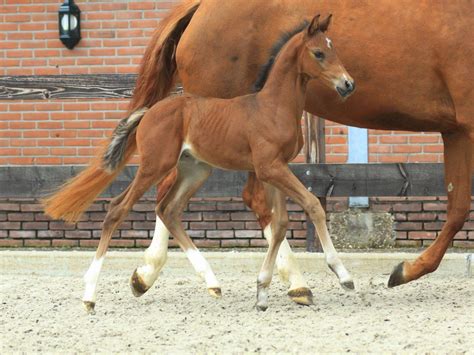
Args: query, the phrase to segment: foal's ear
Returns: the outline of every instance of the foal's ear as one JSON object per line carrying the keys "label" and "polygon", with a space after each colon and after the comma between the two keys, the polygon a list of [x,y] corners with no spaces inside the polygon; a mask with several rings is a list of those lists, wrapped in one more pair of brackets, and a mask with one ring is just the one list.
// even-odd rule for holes
{"label": "foal's ear", "polygon": [[319,29],[321,32],[325,32],[327,31],[330,24],[332,18],[332,14],[331,14],[319,24]]}
{"label": "foal's ear", "polygon": [[318,31],[320,27],[319,21],[320,15],[321,14],[317,14],[312,20],[308,28],[308,30],[307,32],[309,36],[311,36],[315,35]]}

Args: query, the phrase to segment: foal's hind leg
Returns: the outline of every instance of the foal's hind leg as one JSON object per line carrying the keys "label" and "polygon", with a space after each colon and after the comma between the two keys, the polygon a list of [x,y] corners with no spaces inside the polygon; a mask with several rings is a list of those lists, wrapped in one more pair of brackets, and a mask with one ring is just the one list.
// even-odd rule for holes
{"label": "foal's hind leg", "polygon": [[265,187],[266,200],[269,206],[271,206],[273,211],[272,218],[270,224],[267,228],[270,228],[273,236],[269,241],[269,247],[259,274],[257,281],[257,300],[256,307],[258,310],[265,311],[268,307],[268,291],[272,278],[274,266],[278,251],[282,242],[285,238],[285,235],[288,222],[288,218],[285,195],[273,186],[267,185]]}
{"label": "foal's hind leg", "polygon": [[341,285],[345,289],[350,290],[354,289],[354,284],[351,276],[344,266],[335,249],[332,242],[327,228],[325,212],[320,203],[317,197],[310,193],[291,171],[285,162],[274,161],[273,163],[268,165],[264,162],[261,164],[254,164],[260,168],[256,173],[260,180],[271,184],[282,191],[294,201],[300,205],[308,215],[315,226],[325,255],[326,261],[329,267],[337,276]]}
{"label": "foal's hind leg", "polygon": [[[308,305],[313,304],[313,296],[300,270],[296,259],[286,238],[281,243],[276,261],[278,271],[279,275],[283,282],[289,282],[290,286],[288,294],[294,302],[304,305]],[[249,176],[247,183],[244,188],[243,193],[243,199],[246,205],[252,209],[257,216],[260,225],[269,244],[272,243],[273,235],[271,226],[272,214],[267,205],[264,187],[262,183],[256,178],[255,173],[251,172]]]}
{"label": "foal's hind leg", "polygon": [[159,180],[159,176],[155,172],[139,168],[136,176],[131,184],[123,194],[114,199],[104,220],[102,232],[98,248],[94,259],[84,277],[85,285],[85,290],[83,300],[84,306],[89,313],[93,313],[95,305],[98,279],[105,255],[109,245],[112,236],[116,229],[124,219],[134,204],[147,190],[150,187]]}
{"label": "foal's hind leg", "polygon": [[[153,284],[156,280],[167,259],[168,243],[170,234],[166,227],[157,215],[154,232],[151,244],[146,250],[144,255],[145,265],[138,267],[134,272],[130,281],[131,290],[136,297],[143,295]],[[176,179],[176,169],[173,170],[164,180],[160,182],[158,189],[157,203],[160,203],[175,183]]]}
{"label": "foal's hind leg", "polygon": [[388,286],[392,287],[409,282],[436,270],[456,233],[461,229],[470,210],[471,196],[471,178],[474,165],[474,135],[470,138],[464,131],[459,133],[443,134],[445,150],[445,183],[448,195],[447,220],[444,225],[439,236],[413,263],[408,262],[404,262],[398,265],[393,271],[388,282]]}
{"label": "foal's hind leg", "polygon": [[209,264],[196,247],[183,228],[181,222],[181,215],[189,200],[210,175],[212,168],[208,165],[202,162],[196,160],[186,152],[181,157],[178,167],[178,173],[176,182],[163,200],[157,208],[157,213],[169,231],[175,238],[180,246],[183,250],[193,266],[195,270],[205,281],[209,292],[213,297],[221,297],[221,290],[220,285]]}

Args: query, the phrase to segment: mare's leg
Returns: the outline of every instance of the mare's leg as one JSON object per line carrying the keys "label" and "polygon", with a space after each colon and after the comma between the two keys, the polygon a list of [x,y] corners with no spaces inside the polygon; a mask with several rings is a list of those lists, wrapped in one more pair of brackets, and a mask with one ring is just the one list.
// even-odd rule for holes
{"label": "mare's leg", "polygon": [[342,287],[350,290],[354,289],[354,284],[351,276],[342,263],[334,247],[327,228],[325,212],[320,203],[318,198],[309,192],[291,171],[285,162],[274,161],[271,165],[260,165],[260,169],[256,172],[259,179],[276,187],[282,191],[294,201],[300,205],[308,215],[314,224],[321,242],[322,247],[325,254],[326,261],[329,267],[337,276]]}
{"label": "mare's leg", "polygon": [[157,208],[157,214],[183,250],[193,266],[196,272],[205,280],[208,291],[213,297],[221,297],[221,290],[220,285],[209,264],[196,247],[181,225],[181,215],[189,200],[208,178],[212,170],[210,166],[202,162],[196,160],[191,156],[185,152],[179,162],[177,178],[176,182],[163,200]]}
{"label": "mare's leg", "polygon": [[[296,258],[292,251],[286,237],[281,243],[276,261],[278,272],[282,281],[291,283],[288,294],[295,303],[306,305],[313,304],[313,296],[299,268]],[[267,205],[265,194],[264,185],[256,178],[255,173],[251,172],[243,191],[243,199],[245,204],[255,212],[259,223],[269,244],[272,243],[273,235],[270,223],[272,219],[272,214]]]}
{"label": "mare's leg", "polygon": [[122,222],[136,201],[155,183],[159,180],[160,176],[159,171],[154,171],[147,168],[143,169],[140,167],[135,178],[127,190],[111,202],[109,210],[104,221],[100,241],[93,261],[84,277],[85,287],[83,302],[86,309],[89,313],[93,313],[95,305],[97,289],[97,284],[104,258],[113,234],[117,228]]}
{"label": "mare's leg", "polygon": [[273,271],[278,251],[282,242],[285,238],[285,235],[288,222],[288,216],[286,206],[286,199],[284,194],[276,188],[270,185],[266,185],[265,188],[266,200],[269,206],[271,206],[273,212],[271,221],[267,228],[271,228],[272,237],[269,241],[269,247],[259,274],[257,281],[257,300],[256,307],[258,310],[265,311],[268,307],[268,289],[272,279]]}
{"label": "mare's leg", "polygon": [[[156,222],[152,241],[150,245],[144,253],[145,265],[138,267],[134,272],[131,278],[130,283],[132,293],[137,297],[143,295],[153,284],[156,280],[167,259],[169,232],[166,227],[158,216],[156,216]],[[158,186],[157,203],[158,205],[176,182],[176,168],[171,173],[163,179]]]}
{"label": "mare's leg", "polygon": [[403,262],[394,269],[389,279],[388,286],[392,287],[406,283],[436,270],[456,233],[461,229],[470,210],[471,196],[471,177],[474,166],[473,162],[474,156],[474,135],[469,136],[464,132],[443,134],[445,166],[445,183],[448,195],[447,219],[439,235],[436,239],[413,263],[407,262]]}

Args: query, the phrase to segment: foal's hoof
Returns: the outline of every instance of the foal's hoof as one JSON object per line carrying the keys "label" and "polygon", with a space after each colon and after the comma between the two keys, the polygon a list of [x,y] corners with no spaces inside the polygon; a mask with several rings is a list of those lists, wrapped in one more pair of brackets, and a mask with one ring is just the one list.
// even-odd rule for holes
{"label": "foal's hoof", "polygon": [[257,302],[255,306],[255,308],[259,311],[265,312],[268,308],[268,304],[266,303],[259,303]]}
{"label": "foal's hoof", "polygon": [[288,295],[292,300],[294,302],[301,305],[307,305],[305,306],[313,305],[313,296],[312,292],[309,288],[303,287],[291,290],[288,291]]}
{"label": "foal's hoof", "polygon": [[85,309],[88,314],[93,315],[95,314],[95,302],[87,301],[83,301],[83,305]]}
{"label": "foal's hoof", "polygon": [[208,291],[211,296],[215,298],[220,298],[222,297],[222,293],[221,288],[217,287],[213,288],[208,288]]}
{"label": "foal's hoof", "polygon": [[139,297],[143,295],[149,288],[143,281],[140,277],[137,272],[136,268],[135,270],[131,277],[130,281],[130,285],[132,292],[135,297]]}
{"label": "foal's hoof", "polygon": [[344,290],[348,291],[352,291],[355,290],[355,286],[353,281],[351,280],[347,281],[345,281],[340,283],[340,284]]}
{"label": "foal's hoof", "polygon": [[404,262],[402,262],[396,266],[392,272],[389,279],[388,283],[388,287],[392,288],[399,285],[403,284],[407,282],[404,276]]}

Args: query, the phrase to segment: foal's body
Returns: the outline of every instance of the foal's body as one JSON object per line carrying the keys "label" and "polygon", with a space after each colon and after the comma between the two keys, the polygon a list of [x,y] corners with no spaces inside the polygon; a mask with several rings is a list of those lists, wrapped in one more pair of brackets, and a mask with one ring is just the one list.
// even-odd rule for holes
{"label": "foal's body", "polygon": [[[87,206],[116,175],[137,148],[140,158],[140,165],[134,180],[124,192],[113,200],[104,222],[100,243],[94,260],[85,278],[86,290],[83,300],[87,310],[94,311],[97,281],[103,259],[113,233],[139,198],[154,184],[161,182],[171,171],[177,169],[176,177],[159,204],[156,211],[166,229],[175,237],[179,245],[186,251],[192,263],[205,279],[211,294],[220,295],[218,283],[208,265],[193,246],[181,223],[181,214],[189,199],[208,177],[213,166],[227,169],[253,171],[264,185],[266,203],[271,209],[271,222],[268,226],[273,236],[257,282],[257,308],[264,311],[268,305],[268,291],[278,250],[284,238],[287,224],[286,197],[290,197],[303,208],[316,226],[330,268],[334,271],[343,287],[354,289],[352,279],[338,257],[328,233],[324,211],[317,198],[308,191],[289,169],[288,164],[299,152],[303,143],[300,121],[305,102],[306,87],[310,80],[317,78],[344,97],[350,95],[354,89],[353,81],[340,62],[329,40],[324,34],[329,24],[330,17],[320,24],[318,15],[309,26],[304,26],[292,34],[278,56],[263,89],[255,94],[230,99],[204,98],[188,95],[169,98],[158,103],[148,110],[122,121],[116,130],[104,155],[102,166],[93,164],[56,195],[47,201],[47,213],[57,216],[60,210],[63,217],[77,218]],[[162,264],[145,266],[136,270],[131,279],[133,293],[138,296],[146,292],[156,278]],[[311,299],[307,288],[294,289],[293,297]],[[87,183],[91,183],[84,195],[79,190]],[[70,206],[70,211],[64,212],[64,202]]]}

